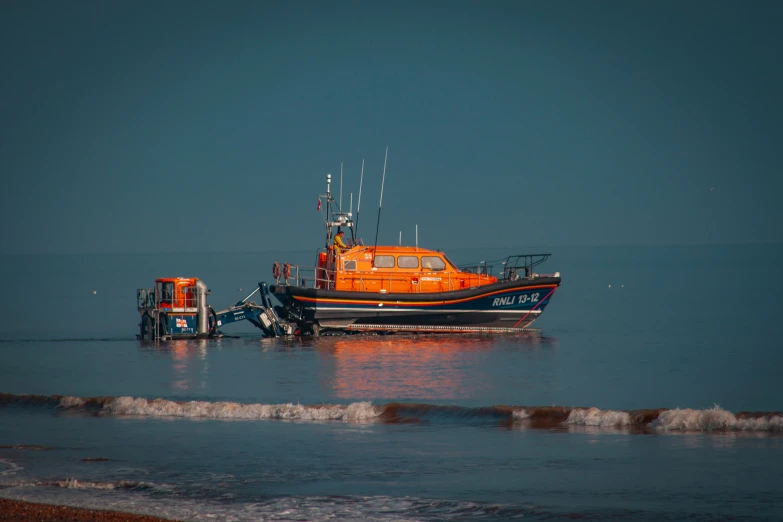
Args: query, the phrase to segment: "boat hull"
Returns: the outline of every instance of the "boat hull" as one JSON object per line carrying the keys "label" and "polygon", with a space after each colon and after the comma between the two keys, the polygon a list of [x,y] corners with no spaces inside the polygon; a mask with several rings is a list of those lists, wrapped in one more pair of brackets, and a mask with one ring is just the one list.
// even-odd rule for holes
{"label": "boat hull", "polygon": [[560,283],[560,277],[539,277],[534,279],[524,279],[496,283],[475,288],[446,292],[411,294],[390,294],[363,292],[349,292],[286,286],[271,287],[272,292],[283,304],[285,309],[303,325],[310,324],[317,325],[322,329],[347,330],[388,330],[448,332],[453,331],[513,331],[526,329],[542,314]]}

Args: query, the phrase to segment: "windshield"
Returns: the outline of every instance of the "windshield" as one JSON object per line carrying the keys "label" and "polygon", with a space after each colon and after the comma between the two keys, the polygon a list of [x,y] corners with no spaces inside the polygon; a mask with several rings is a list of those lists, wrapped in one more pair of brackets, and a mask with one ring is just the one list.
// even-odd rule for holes
{"label": "windshield", "polygon": [[443,257],[447,262],[453,269],[458,271],[459,270],[456,264],[444,253],[443,252]]}

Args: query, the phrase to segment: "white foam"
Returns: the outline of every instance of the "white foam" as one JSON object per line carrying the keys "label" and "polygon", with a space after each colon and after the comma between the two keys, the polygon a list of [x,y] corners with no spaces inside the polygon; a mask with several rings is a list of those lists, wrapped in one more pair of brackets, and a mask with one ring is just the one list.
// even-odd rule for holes
{"label": "white foam", "polygon": [[148,400],[143,398],[119,397],[105,404],[102,411],[108,414],[117,414],[162,417],[179,417],[225,419],[266,419],[351,421],[375,418],[381,413],[380,408],[375,407],[369,402],[359,402],[346,405],[322,405],[312,406],[297,404],[242,404],[231,402],[209,402],[201,401],[177,402],[161,399]]}
{"label": "white foam", "polygon": [[[17,487],[0,491],[0,497],[60,505],[143,514],[179,520],[230,522],[254,522],[260,520],[337,520],[349,522],[364,522],[368,520],[396,522],[415,522],[423,518],[456,519],[468,513],[467,518],[487,516],[498,517],[498,506],[466,501],[437,500],[415,497],[395,497],[383,496],[351,497],[287,496],[274,498],[261,502],[229,502],[206,499],[179,498],[170,496],[160,497],[143,493],[132,495],[124,495],[116,491],[77,491],[65,489]],[[519,511],[511,509],[506,518],[517,518],[521,515]]]}
{"label": "white foam", "polygon": [[139,482],[122,480],[117,482],[107,482],[81,481],[74,478],[69,478],[63,481],[56,481],[52,483],[47,483],[47,485],[57,486],[62,488],[71,489],[107,490],[122,489],[129,489],[144,486],[144,484]]}
{"label": "white foam", "polygon": [[707,431],[727,430],[732,431],[783,431],[783,417],[775,415],[752,419],[739,419],[732,413],[723,409],[716,405],[712,408],[703,410],[683,409],[674,409],[661,412],[657,419],[651,422],[649,426],[658,430]]}
{"label": "white foam", "polygon": [[2,464],[7,468],[0,471],[0,476],[10,475],[19,471],[23,469],[22,467],[13,462],[9,460],[4,459],[0,459],[0,464]]}
{"label": "white foam", "polygon": [[75,408],[82,407],[86,404],[85,400],[79,397],[65,396],[60,399],[59,405],[64,408]]}
{"label": "white foam", "polygon": [[737,429],[744,431],[762,431],[783,432],[783,416],[775,415],[777,416],[772,416],[763,418],[749,419],[738,419],[737,424]]}
{"label": "white foam", "polygon": [[[151,399],[127,397],[91,399],[69,396],[60,397],[59,405],[64,408],[81,408],[92,402],[103,404],[102,413],[109,414],[157,417],[178,417],[224,419],[271,419],[321,421],[359,421],[377,418],[383,411],[383,406],[374,406],[369,402],[358,402],[345,405],[306,405],[289,403],[285,404],[243,404],[232,402],[215,402],[201,401],[179,402],[162,399]],[[770,414],[757,418],[738,418],[732,413],[717,406],[706,410],[678,409],[662,411],[657,418],[646,426],[653,429],[673,431],[732,431],[783,432],[783,416]],[[618,427],[633,424],[629,412],[594,408],[580,408],[571,410],[565,424],[572,425],[600,427]],[[513,407],[512,418],[519,421],[531,418],[531,412],[521,407]]]}
{"label": "white foam", "polygon": [[631,424],[630,416],[627,412],[608,410],[604,411],[594,407],[587,409],[575,409],[571,411],[568,418],[565,422],[567,424],[589,426],[609,427],[624,426]]}

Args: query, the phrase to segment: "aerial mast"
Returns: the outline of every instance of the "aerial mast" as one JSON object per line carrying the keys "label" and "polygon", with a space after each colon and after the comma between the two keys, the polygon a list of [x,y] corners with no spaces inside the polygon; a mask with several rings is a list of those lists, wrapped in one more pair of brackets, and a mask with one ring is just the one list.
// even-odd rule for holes
{"label": "aerial mast", "polygon": [[363,175],[364,165],[364,158],[362,161],[362,165],[360,179],[360,186],[358,198],[357,211],[356,220],[354,229],[355,235],[358,240],[359,237],[358,232],[358,228],[360,212],[360,208],[362,188]]}
{"label": "aerial mast", "polygon": [[331,181],[331,176],[330,172],[327,176],[327,189],[325,197],[326,199],[326,218],[325,225],[327,230],[326,239],[326,248],[328,248],[331,237],[330,216],[330,209],[331,195],[330,191]]}
{"label": "aerial mast", "polygon": [[384,166],[382,180],[382,184],[380,196],[379,207],[376,229],[375,244],[373,252],[373,264],[374,262],[375,252],[377,249],[378,234],[379,230],[380,219],[382,207],[382,201],[385,179],[385,174],[387,162],[388,154],[388,146],[386,150],[384,162]]}

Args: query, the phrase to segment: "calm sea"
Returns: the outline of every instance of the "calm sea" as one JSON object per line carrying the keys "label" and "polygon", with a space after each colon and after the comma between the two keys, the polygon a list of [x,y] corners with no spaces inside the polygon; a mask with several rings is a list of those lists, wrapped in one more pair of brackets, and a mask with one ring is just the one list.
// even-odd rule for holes
{"label": "calm sea", "polygon": [[[151,514],[186,520],[572,520],[783,520],[783,406],[781,322],[783,315],[783,245],[555,248],[542,272],[560,271],[564,282],[535,326],[540,333],[509,336],[353,336],[265,340],[251,325],[230,325],[222,330],[237,338],[152,344],[137,341],[136,287],[150,287],[157,276],[201,277],[211,288],[210,302],[217,310],[238,301],[270,276],[274,260],[312,264],[313,252],[213,254],[0,257],[5,278],[0,328],[0,497]],[[449,251],[457,263],[499,258],[503,252]]]}

